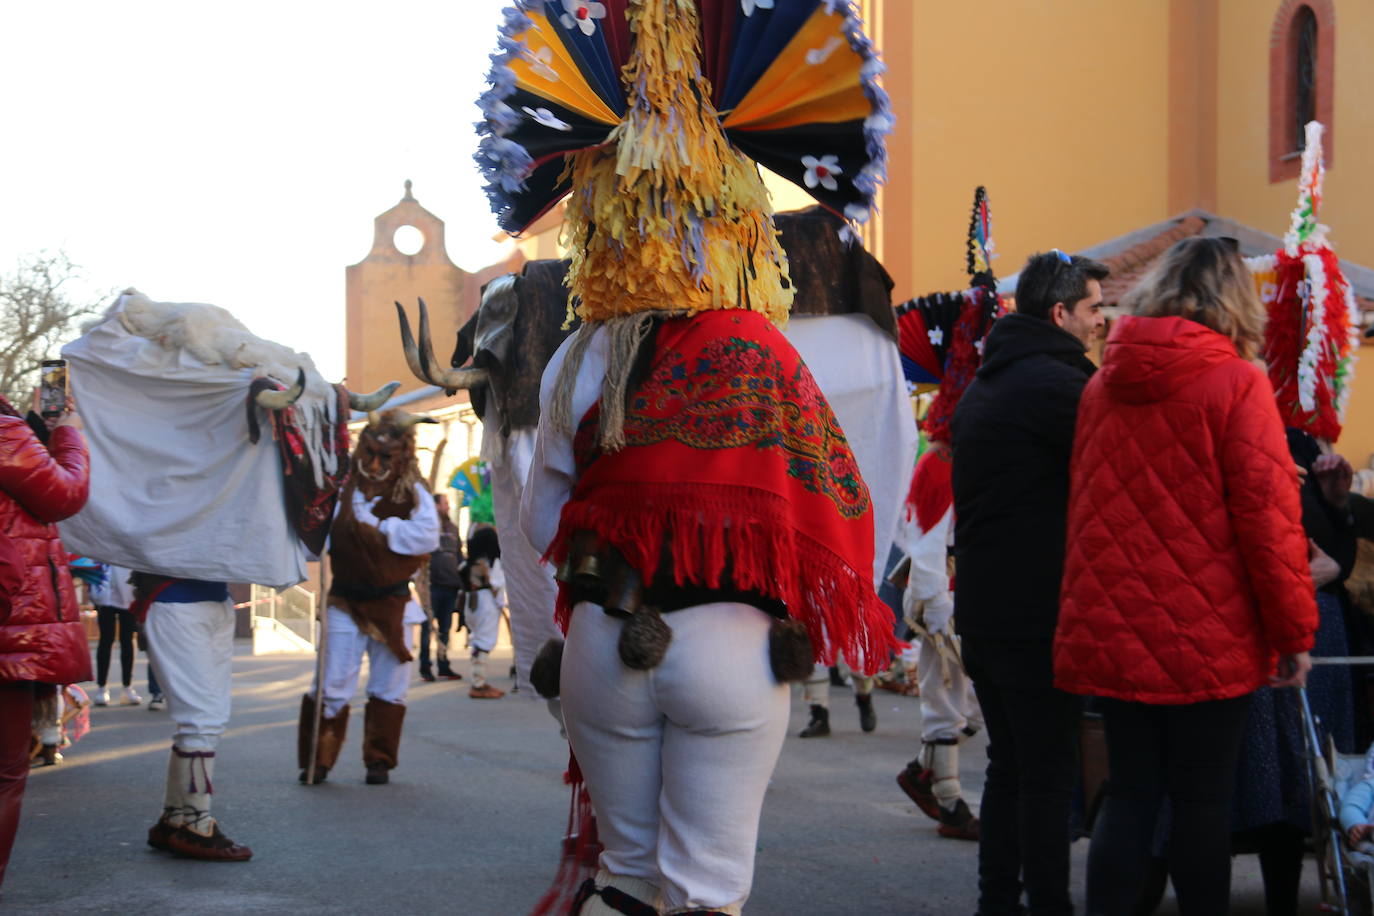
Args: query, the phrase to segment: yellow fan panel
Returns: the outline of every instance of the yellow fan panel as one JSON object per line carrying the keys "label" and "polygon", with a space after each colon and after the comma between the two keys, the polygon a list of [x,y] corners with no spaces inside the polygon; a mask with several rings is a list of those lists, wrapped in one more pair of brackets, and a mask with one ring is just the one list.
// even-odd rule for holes
{"label": "yellow fan panel", "polygon": [[512,61],[511,68],[516,75],[518,87],[559,104],[592,120],[609,125],[617,124],[620,119],[590,87],[554,30],[558,27],[551,23],[543,12],[527,11],[526,15],[534,22],[532,27],[515,37],[526,46],[526,53]]}
{"label": "yellow fan panel", "polygon": [[[822,6],[817,9],[736,107],[722,122],[728,128],[772,129],[814,122],[846,121],[866,118],[871,112],[871,104],[863,94],[860,76],[862,62],[851,48],[842,30],[844,18]],[[799,72],[805,72],[806,79],[795,78]]]}

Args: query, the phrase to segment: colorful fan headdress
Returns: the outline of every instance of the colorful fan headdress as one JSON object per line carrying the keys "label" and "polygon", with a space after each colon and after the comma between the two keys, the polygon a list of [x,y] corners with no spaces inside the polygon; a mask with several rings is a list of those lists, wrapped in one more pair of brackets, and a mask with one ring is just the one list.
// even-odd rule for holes
{"label": "colorful fan headdress", "polygon": [[1327,239],[1328,228],[1318,222],[1324,175],[1321,123],[1313,121],[1306,125],[1306,142],[1299,179],[1299,198],[1282,248],[1272,255],[1246,259],[1268,313],[1263,354],[1284,422],[1319,438],[1334,441],[1340,436],[1345,408],[1350,394],[1359,343],[1359,330],[1353,290],[1341,271],[1338,258]]}
{"label": "colorful fan headdress", "polygon": [[488,90],[481,101],[485,119],[478,156],[501,227],[517,234],[570,193],[564,236],[572,257],[568,280],[578,317],[591,322],[655,311],[686,313],[723,308],[752,308],[783,324],[792,296],[784,255],[771,222],[771,208],[755,162],[806,188],[820,203],[850,221],[865,221],[885,172],[884,138],[892,123],[886,95],[876,83],[881,67],[850,0],[522,0],[507,12]]}
{"label": "colorful fan headdress", "polygon": [[458,492],[458,508],[468,507],[469,517],[472,523],[495,524],[491,483],[491,471],[489,465],[479,457],[472,457],[456,468],[449,482],[449,487]]}
{"label": "colorful fan headdress", "polygon": [[1001,309],[990,261],[995,257],[987,190],[980,185],[975,193],[967,242],[966,262],[971,281],[969,290],[933,293],[913,299],[896,307],[901,360],[907,381],[916,391],[939,389],[922,423],[922,429],[931,441],[948,441],[950,420],[960,397],[972,380],[981,361],[982,342]]}

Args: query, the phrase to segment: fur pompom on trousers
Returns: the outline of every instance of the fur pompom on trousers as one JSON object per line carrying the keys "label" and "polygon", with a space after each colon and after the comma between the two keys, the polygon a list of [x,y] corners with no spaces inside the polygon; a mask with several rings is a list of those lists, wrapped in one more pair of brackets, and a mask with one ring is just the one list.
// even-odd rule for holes
{"label": "fur pompom on trousers", "polygon": [[673,635],[662,663],[646,672],[624,666],[617,648],[623,622],[585,601],[573,610],[562,661],[562,705],[568,734],[596,810],[599,836],[605,847],[599,864],[608,874],[640,879],[660,889],[665,913],[701,909],[738,912],[750,891],[760,815],[765,791],[783,745],[790,707],[788,688],[774,680],[767,655],[771,617],[750,605],[727,602],[698,605],[662,615]]}

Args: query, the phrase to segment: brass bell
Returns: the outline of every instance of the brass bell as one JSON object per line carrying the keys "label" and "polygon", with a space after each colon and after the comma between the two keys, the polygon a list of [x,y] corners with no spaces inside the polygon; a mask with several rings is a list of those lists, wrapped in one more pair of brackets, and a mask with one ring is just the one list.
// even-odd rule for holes
{"label": "brass bell", "polygon": [[573,581],[582,587],[596,587],[600,585],[602,576],[600,558],[594,553],[588,553],[577,557],[572,576]]}
{"label": "brass bell", "polygon": [[616,564],[607,584],[604,611],[633,616],[643,605],[643,590],[641,578],[636,570],[626,562]]}

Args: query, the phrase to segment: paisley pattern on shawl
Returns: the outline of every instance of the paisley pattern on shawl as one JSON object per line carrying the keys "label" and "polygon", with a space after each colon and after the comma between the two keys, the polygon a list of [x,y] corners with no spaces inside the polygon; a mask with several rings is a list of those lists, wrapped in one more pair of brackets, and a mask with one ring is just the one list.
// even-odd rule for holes
{"label": "paisley pattern on shawl", "polygon": [[[872,580],[874,531],[871,501],[843,432],[818,386],[791,344],[763,315],[732,309],[667,320],[659,329],[650,368],[630,398],[625,417],[626,447],[610,453],[596,447],[599,409],[591,408],[573,438],[579,477],[547,556],[559,563],[567,557],[574,531],[591,531],[616,548],[648,583],[668,560],[675,583],[753,591],[783,603],[789,616],[805,623],[818,659],[830,663],[842,652],[852,666],[867,671],[882,667],[894,645],[891,613],[876,597]],[[561,592],[558,619],[565,627],[571,610]]]}

